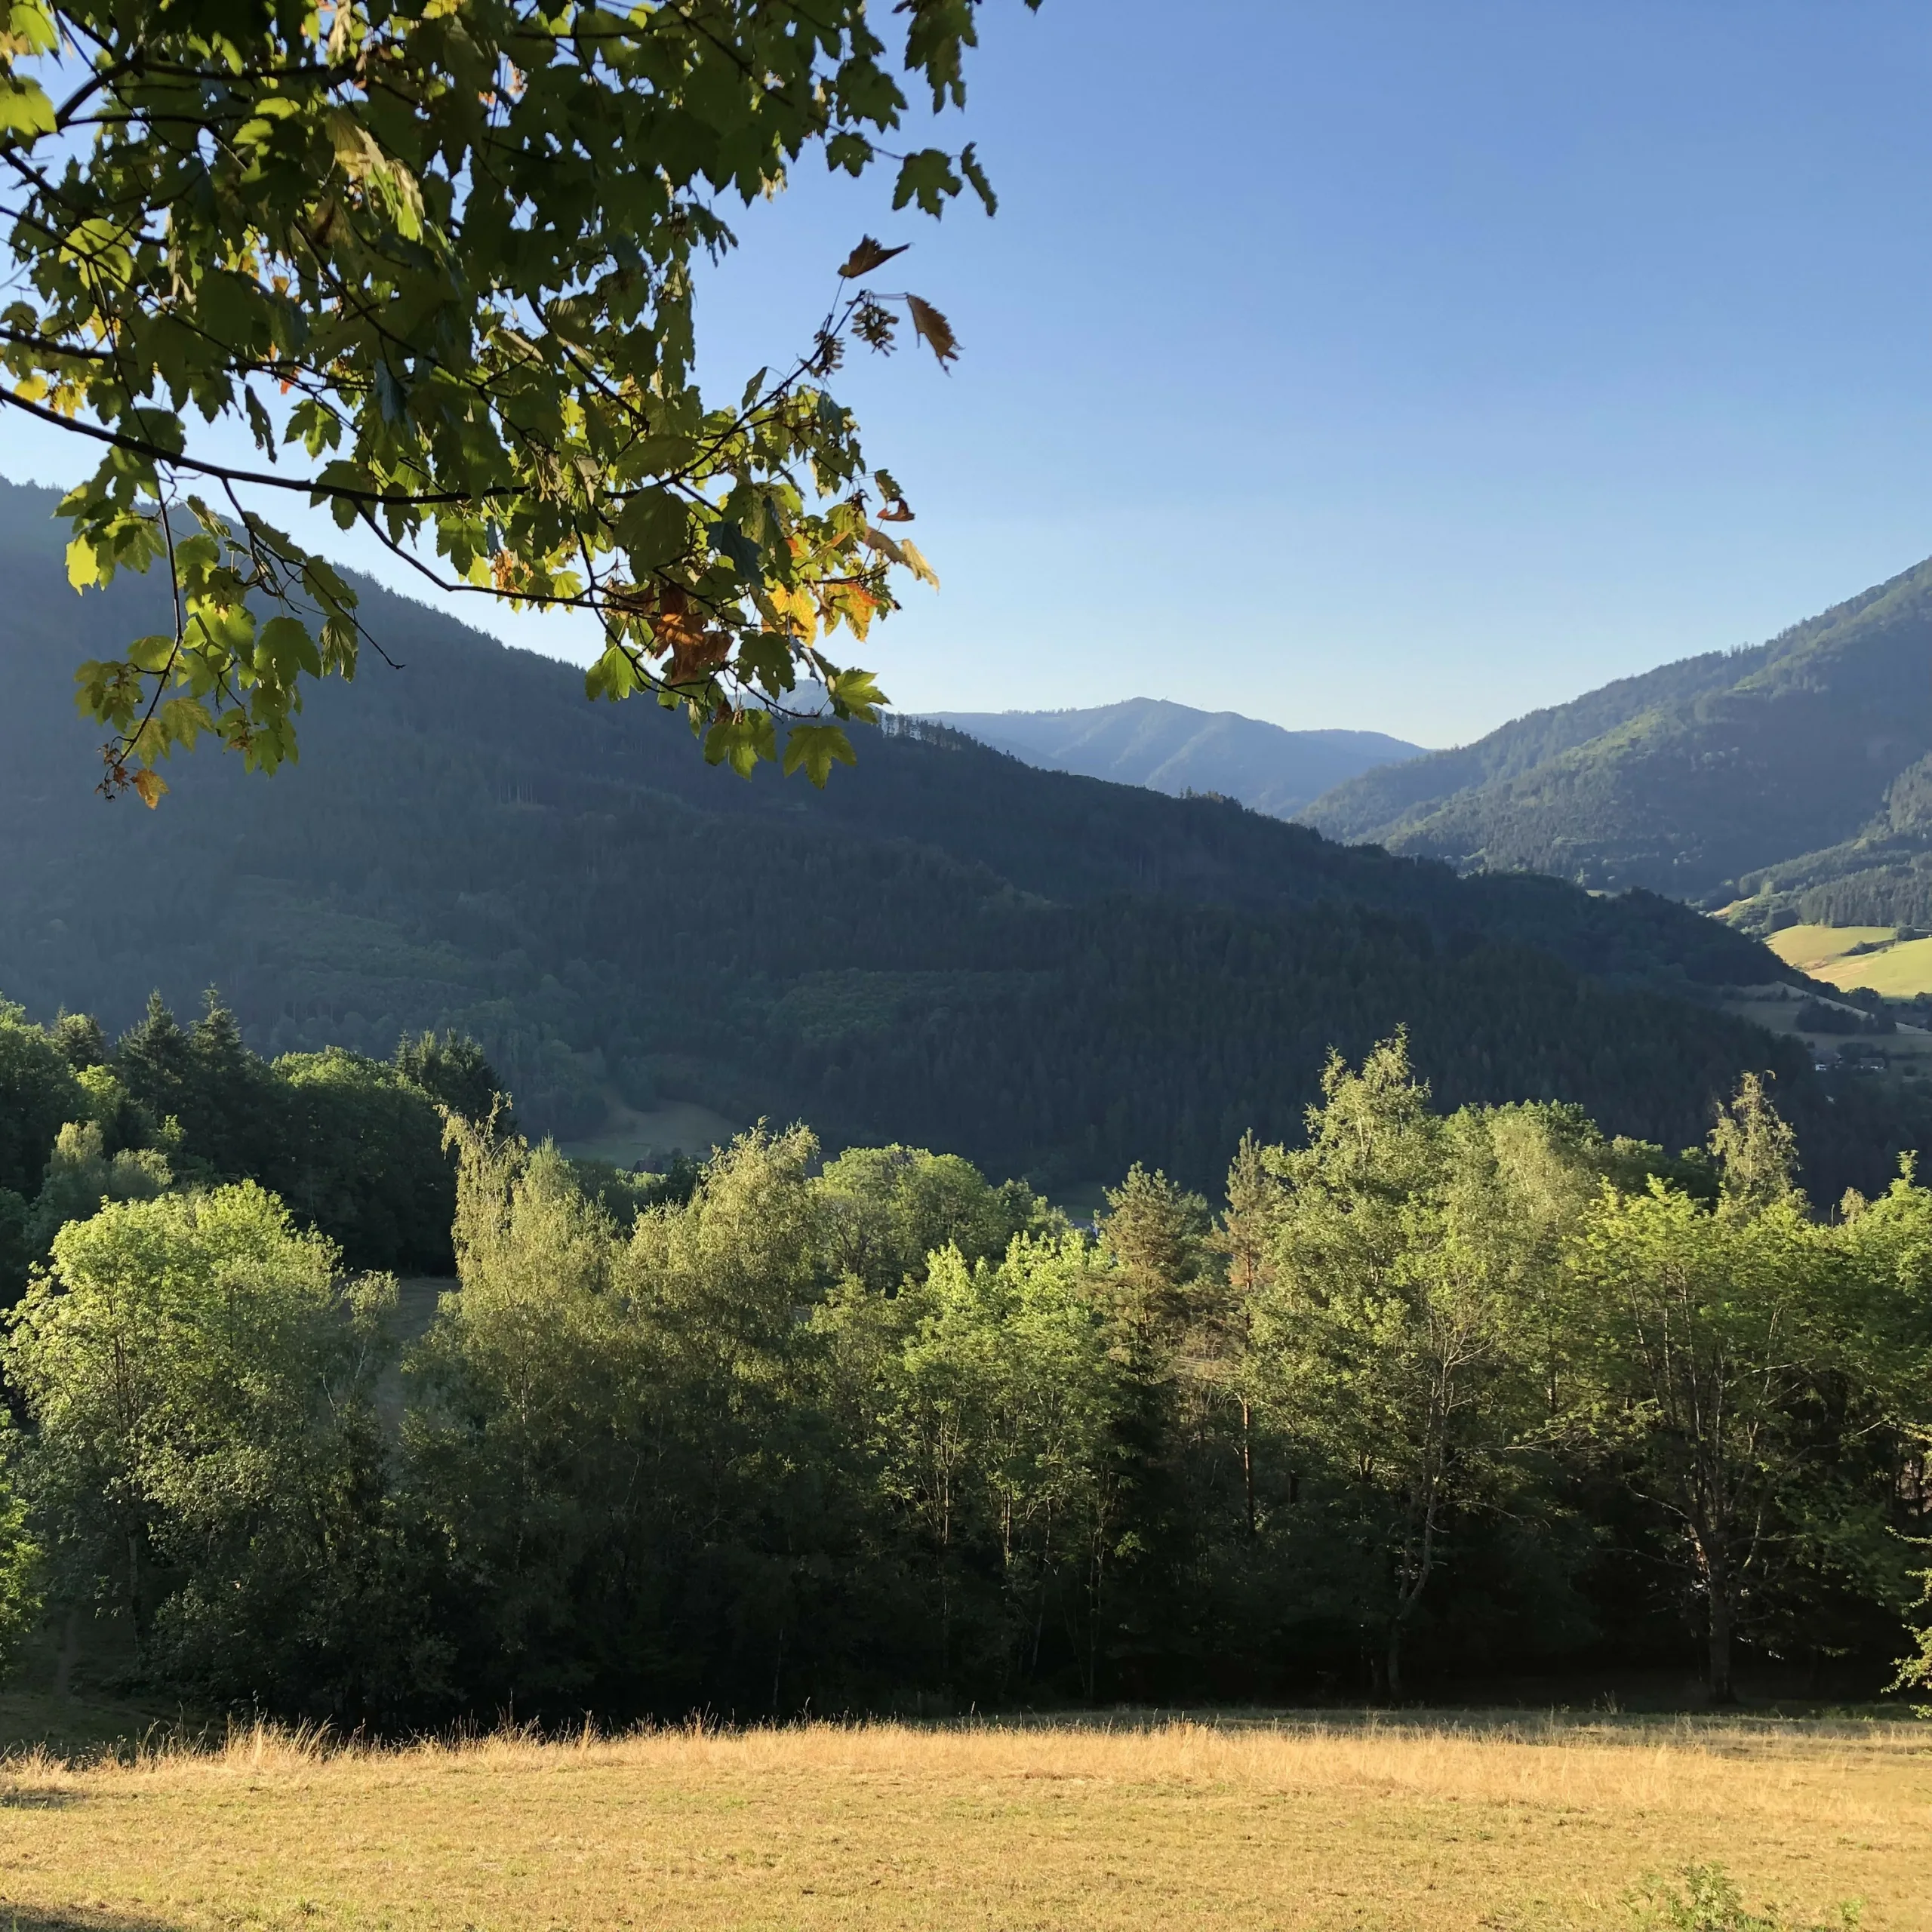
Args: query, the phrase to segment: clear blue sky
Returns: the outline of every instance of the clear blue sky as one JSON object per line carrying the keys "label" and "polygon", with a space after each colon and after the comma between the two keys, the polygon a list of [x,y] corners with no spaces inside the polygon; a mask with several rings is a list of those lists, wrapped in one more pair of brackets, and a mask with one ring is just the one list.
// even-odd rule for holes
{"label": "clear blue sky", "polygon": [[[965,119],[1003,196],[996,220],[960,207],[939,224],[890,213],[884,181],[851,187],[811,172],[739,223],[746,248],[706,291],[706,362],[724,379],[782,358],[808,336],[834,266],[862,230],[916,243],[904,279],[949,312],[964,352],[949,377],[922,356],[855,364],[842,391],[869,426],[869,454],[906,483],[944,591],[917,592],[868,654],[895,700],[914,709],[1088,704],[1145,693],[1304,725],[1371,727],[1439,744],[1667,658],[1757,638],[1932,553],[1932,22],[1923,5],[1404,0],[1357,6],[1177,0],[988,0]],[[69,465],[11,423],[0,469],[54,479]]]}

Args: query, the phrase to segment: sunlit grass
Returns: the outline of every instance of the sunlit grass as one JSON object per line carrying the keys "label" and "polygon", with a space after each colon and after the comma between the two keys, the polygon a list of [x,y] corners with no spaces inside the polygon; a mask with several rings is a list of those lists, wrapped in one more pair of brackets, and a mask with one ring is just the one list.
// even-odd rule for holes
{"label": "sunlit grass", "polygon": [[1878,1932],[1932,1925],[1932,1732],[1897,1725],[1484,1720],[1457,1723],[1222,1719],[1210,1724],[1080,1723],[951,1728],[820,1726],[724,1734],[688,1731],[546,1743],[520,1736],[380,1752],[269,1731],[241,1732],[213,1751],[153,1750],[85,1767],[29,1755],[0,1774],[0,1908],[32,1926],[388,1925],[399,1927],[1560,1927],[1629,1924],[1626,1896],[1645,1875],[1719,1860],[1750,1897],[1820,1915],[1856,1894]]}
{"label": "sunlit grass", "polygon": [[[1765,943],[1786,963],[1818,980],[1846,990],[1869,989],[1889,997],[1904,998],[1932,989],[1932,938],[1899,940],[1894,928],[1801,924],[1786,928],[1767,936]],[[1875,949],[1861,952],[1853,950],[1860,946]]]}

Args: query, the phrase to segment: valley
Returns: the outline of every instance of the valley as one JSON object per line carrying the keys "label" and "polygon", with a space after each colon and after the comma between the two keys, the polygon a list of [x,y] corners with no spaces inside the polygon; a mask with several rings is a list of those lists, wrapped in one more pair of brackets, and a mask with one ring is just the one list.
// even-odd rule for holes
{"label": "valley", "polygon": [[365,589],[368,618],[399,663],[317,691],[303,715],[303,761],[258,784],[219,758],[184,763],[165,810],[152,814],[89,797],[91,743],[68,698],[73,657],[142,621],[139,581],[78,600],[65,581],[48,492],[0,489],[0,549],[13,592],[0,623],[0,801],[16,834],[0,855],[0,991],[48,1017],[63,1005],[125,1027],[155,988],[183,1016],[217,986],[251,1046],[269,1055],[337,1047],[384,1060],[404,1033],[454,1026],[481,1042],[531,1131],[635,1161],[759,1118],[810,1120],[830,1143],[943,1146],[1057,1192],[1149,1161],[1195,1187],[1215,1186],[1241,1133],[1295,1134],[1331,1047],[1354,1055],[1406,1023],[1420,1067],[1444,1103],[1533,1096],[1575,1100],[1612,1129],[1678,1147],[1696,1141],[1743,1069],[1777,1066],[1831,1186],[1882,1185],[1901,1128],[1823,1104],[1802,1059],[1713,1004],[1723,987],[1773,980],[1788,970],[1753,940],[1654,894],[1601,897],[1551,880],[1478,874],[1340,844],[1223,799],[1185,798],[1026,766],[941,727],[909,725],[868,737],[860,764],[820,793],[768,769],[749,783],[693,758],[681,728],[651,708],[589,705],[570,667],[503,648],[399,597]]}

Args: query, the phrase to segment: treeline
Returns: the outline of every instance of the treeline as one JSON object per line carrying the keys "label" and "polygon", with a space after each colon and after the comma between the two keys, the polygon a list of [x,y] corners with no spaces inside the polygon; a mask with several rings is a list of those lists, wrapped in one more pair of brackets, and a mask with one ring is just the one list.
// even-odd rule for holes
{"label": "treeline", "polygon": [[92,1016],[64,1014],[48,1028],[29,1023],[19,1008],[0,1001],[0,1296],[15,1297],[63,1223],[109,1200],[149,1198],[168,1190],[248,1179],[260,1182],[334,1244],[347,1266],[406,1272],[447,1272],[452,1264],[449,1230],[455,1201],[454,1169],[441,1146],[441,1108],[487,1118],[499,1078],[474,1041],[445,1034],[403,1041],[386,1062],[337,1048],[266,1060],[246,1047],[232,1014],[211,992],[202,1018],[184,1028],[157,993],[141,1020],[111,1043]]}
{"label": "treeline", "polygon": [[1836,1658],[1875,1687],[1904,1644],[1928,1508],[1932,1194],[1912,1180],[1817,1219],[1794,1186],[1792,1134],[1750,1080],[1700,1153],[1670,1159],[1552,1103],[1434,1110],[1398,1038],[1327,1071],[1302,1146],[1241,1145],[1218,1212],[1160,1174],[1132,1169],[1091,1230],[955,1158],[888,1146],[823,1159],[808,1131],[752,1132],[711,1160],[687,1197],[635,1203],[558,1156],[451,1112],[459,1286],[413,1346],[396,1346],[392,1281],[343,1271],[337,1250],[253,1183],[109,1202],[63,1228],[12,1322],[5,1368],[18,1411],[17,1580],[32,1535],[47,1602],[111,1607],[152,1690],[391,1729],[509,1712],[543,1721],[1142,1699],[1401,1694],[1481,1675],[1700,1663],[1713,1697],[1733,1695],[1738,1660],[1805,1668]]}

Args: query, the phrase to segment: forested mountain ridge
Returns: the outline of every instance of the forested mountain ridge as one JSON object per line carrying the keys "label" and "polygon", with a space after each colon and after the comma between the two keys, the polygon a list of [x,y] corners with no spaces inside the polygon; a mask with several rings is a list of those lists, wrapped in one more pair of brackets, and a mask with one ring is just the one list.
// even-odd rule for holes
{"label": "forested mountain ridge", "polygon": [[1348,781],[1298,815],[1332,836],[1374,840],[1396,851],[1439,857],[1463,869],[1534,869],[1611,891],[1638,885],[1698,903],[1724,903],[1761,869],[1857,838],[1884,808],[1889,786],[1932,749],[1932,562],[1918,566],[1755,647],[1683,660],[1511,723],[1472,746]]}
{"label": "forested mountain ridge", "polygon": [[181,1011],[219,983],[252,1044],[270,1053],[336,1044],[386,1057],[403,1031],[454,1025],[481,1038],[533,1128],[583,1134],[601,1121],[610,1094],[697,1099],[736,1118],[809,1118],[832,1144],[906,1140],[1054,1182],[1119,1172],[1137,1158],[1210,1186],[1243,1131],[1293,1137],[1331,1045],[1355,1054],[1402,1023],[1441,1099],[1575,1099],[1617,1131],[1680,1146],[1701,1137],[1713,1101],[1748,1067],[1779,1068],[1816,1151],[1818,1189],[1877,1183],[1917,1130],[1875,1120],[1865,1096],[1827,1109],[1793,1048],[1669,992],[1790,976],[1761,946],[1657,897],[1595,898],[1548,879],[1457,878],[1447,868],[1346,847],[1223,801],[1182,799],[1032,768],[935,728],[878,735],[823,795],[768,772],[749,784],[702,766],[675,722],[649,707],[589,705],[571,667],[503,647],[371,586],[365,611],[403,672],[369,660],[356,685],[310,699],[300,766],[263,780],[211,756],[180,763],[158,812],[91,798],[94,747],[69,697],[74,662],[137,629],[152,582],[78,599],[62,573],[49,492],[0,492],[0,990],[47,1016],[62,1004],[126,1025],[157,985]]}
{"label": "forested mountain ridge", "polygon": [[1041,768],[1149,787],[1169,795],[1210,792],[1233,798],[1256,811],[1284,818],[1341,782],[1374,767],[1423,755],[1423,748],[1377,732],[1337,730],[1293,731],[1231,712],[1207,712],[1175,703],[1143,697],[1100,706],[1054,711],[934,714],[934,720]]}

